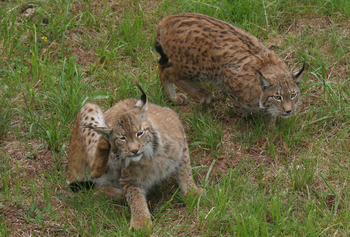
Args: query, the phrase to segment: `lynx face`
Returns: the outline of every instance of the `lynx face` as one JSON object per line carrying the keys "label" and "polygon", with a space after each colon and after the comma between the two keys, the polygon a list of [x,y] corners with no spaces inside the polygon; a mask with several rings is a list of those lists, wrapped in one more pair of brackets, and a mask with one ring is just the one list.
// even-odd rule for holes
{"label": "lynx face", "polygon": [[273,80],[277,82],[277,83],[273,85],[271,84],[271,80],[262,76],[261,75],[259,79],[262,87],[262,92],[260,97],[259,104],[260,109],[265,110],[274,117],[279,116],[283,118],[287,118],[291,116],[295,111],[297,107],[300,96],[299,79],[301,77],[297,77],[297,75],[293,75],[290,80]]}
{"label": "lynx face", "polygon": [[[109,142],[115,146],[112,146],[112,152],[119,153],[117,157],[124,159],[129,158],[133,160],[139,160],[142,156],[147,146],[149,146],[150,140],[149,124],[147,124],[148,121],[137,123],[132,121],[140,119],[127,113],[115,122],[120,126],[113,126],[118,129],[113,129],[112,135]],[[137,126],[137,124],[141,124],[141,126]],[[127,121],[130,123],[126,125]],[[129,129],[125,129],[126,126]]]}
{"label": "lynx face", "polygon": [[131,161],[137,162],[141,160],[142,157],[149,159],[153,156],[154,148],[157,144],[157,137],[153,129],[151,122],[147,116],[146,112],[147,108],[147,104],[139,102],[131,110],[122,114],[112,122],[112,129],[106,128],[99,128],[94,130],[101,134],[108,140],[111,145],[111,152],[115,154],[115,159],[121,159],[125,162],[125,166],[128,167]]}
{"label": "lynx face", "polygon": [[143,157],[150,159],[153,155],[154,149],[153,144],[154,136],[151,131],[152,129],[150,122],[147,117],[143,118],[139,115],[129,114],[131,113],[126,113],[119,118],[115,123],[115,125],[111,135],[109,139],[109,143],[111,144],[112,152],[116,154],[115,158],[125,160],[126,168],[131,161],[137,162]]}

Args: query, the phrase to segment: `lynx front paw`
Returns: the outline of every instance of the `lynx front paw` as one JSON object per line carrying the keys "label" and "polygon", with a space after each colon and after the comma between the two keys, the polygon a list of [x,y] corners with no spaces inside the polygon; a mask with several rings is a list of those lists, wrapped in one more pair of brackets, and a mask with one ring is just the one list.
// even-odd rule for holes
{"label": "lynx front paw", "polygon": [[186,96],[184,94],[180,93],[176,93],[176,98],[174,102],[179,105],[186,104],[188,100]]}
{"label": "lynx front paw", "polygon": [[214,95],[212,93],[208,93],[210,94],[206,95],[200,99],[200,103],[203,104],[210,104],[214,99]]}
{"label": "lynx front paw", "polygon": [[135,230],[144,229],[150,229],[152,226],[152,222],[151,218],[146,218],[139,220],[135,220],[132,218],[131,217],[130,226],[131,228]]}
{"label": "lynx front paw", "polygon": [[190,196],[192,197],[196,197],[203,193],[204,190],[201,188],[193,188],[189,190],[185,189],[187,190],[182,190],[183,195],[187,198]]}
{"label": "lynx front paw", "polygon": [[277,117],[276,116],[272,116],[268,127],[269,130],[275,130],[276,128],[276,121]]}
{"label": "lynx front paw", "polygon": [[98,149],[103,150],[108,150],[110,149],[110,145],[108,141],[102,136],[101,135],[98,141]]}
{"label": "lynx front paw", "polygon": [[90,164],[91,170],[91,176],[94,178],[100,178],[106,170],[108,162],[110,150],[110,145],[107,140],[106,141],[102,135],[99,136],[98,142],[97,149],[95,153],[95,156]]}
{"label": "lynx front paw", "polygon": [[198,196],[203,193],[204,190],[202,188],[198,188],[194,191],[194,195],[197,196]]}
{"label": "lynx front paw", "polygon": [[204,190],[201,188],[197,188],[193,189],[186,194],[188,195],[184,195],[188,197],[191,192],[192,197],[196,197],[200,196],[203,192]]}
{"label": "lynx front paw", "polygon": [[125,197],[123,192],[121,189],[110,186],[108,186],[101,184],[103,185],[97,185],[94,187],[94,191],[97,193],[102,193],[106,195],[106,197],[112,200],[117,201],[125,200]]}

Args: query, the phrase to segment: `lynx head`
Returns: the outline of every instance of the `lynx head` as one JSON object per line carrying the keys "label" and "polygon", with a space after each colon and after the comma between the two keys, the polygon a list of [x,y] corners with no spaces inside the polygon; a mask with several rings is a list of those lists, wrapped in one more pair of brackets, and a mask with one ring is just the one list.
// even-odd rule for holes
{"label": "lynx head", "polygon": [[288,118],[295,112],[300,95],[300,89],[299,87],[300,83],[300,79],[304,71],[305,67],[305,63],[304,62],[302,69],[298,72],[291,75],[277,75],[269,77],[265,76],[260,71],[256,71],[260,74],[259,80],[261,84],[262,89],[262,93],[260,97],[259,105],[261,109],[264,109],[268,112],[273,116],[279,115],[284,118]]}
{"label": "lynx head", "polygon": [[144,157],[151,159],[155,149],[158,144],[158,134],[153,130],[151,122],[147,116],[146,112],[148,107],[148,101],[147,96],[139,85],[138,86],[142,93],[141,98],[136,102],[135,106],[128,111],[117,116],[110,127],[102,128],[95,128],[94,130],[105,137],[106,140],[110,143],[112,152],[116,155],[116,158],[124,160],[127,167],[131,161],[137,162]]}

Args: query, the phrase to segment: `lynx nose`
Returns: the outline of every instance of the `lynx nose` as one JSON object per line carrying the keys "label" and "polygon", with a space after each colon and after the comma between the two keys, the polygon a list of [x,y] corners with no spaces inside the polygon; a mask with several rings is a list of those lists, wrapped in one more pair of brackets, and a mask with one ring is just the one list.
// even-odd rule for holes
{"label": "lynx nose", "polygon": [[286,114],[290,114],[292,111],[293,110],[291,110],[285,111]]}
{"label": "lynx nose", "polygon": [[131,152],[136,155],[139,150],[137,149],[132,149]]}

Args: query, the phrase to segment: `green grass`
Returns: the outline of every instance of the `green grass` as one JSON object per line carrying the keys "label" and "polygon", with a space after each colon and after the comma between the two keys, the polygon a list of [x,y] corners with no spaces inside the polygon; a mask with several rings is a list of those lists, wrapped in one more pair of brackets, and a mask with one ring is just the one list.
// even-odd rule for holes
{"label": "green grass", "polygon": [[223,130],[222,125],[218,124],[216,126],[215,122],[216,118],[207,113],[210,111],[205,111],[201,109],[201,106],[198,106],[198,108],[194,108],[191,114],[188,115],[189,117],[190,130],[187,132],[193,135],[192,136],[201,139],[192,142],[189,146],[199,147],[200,149],[204,149],[208,150],[211,154],[216,157],[220,156],[222,148],[222,132]]}
{"label": "green grass", "polygon": [[[58,1],[46,0],[29,2],[4,0],[0,5],[0,236],[36,234],[42,236],[145,236],[350,236],[349,190],[350,116],[349,52],[350,2],[345,0],[328,1],[324,0],[290,1],[245,0],[239,1],[200,0],[152,1],[141,0],[125,1]],[[185,198],[179,191],[175,181],[171,179],[158,186],[148,196],[154,226],[151,231],[132,232],[129,228],[130,212],[126,203],[115,203],[90,191],[73,194],[66,186],[67,157],[72,126],[79,110],[87,102],[93,102],[106,109],[123,99],[141,95],[135,86],[137,82],[145,89],[151,102],[172,108],[178,112],[186,130],[191,153],[192,171],[197,184],[205,190],[205,194],[197,198]],[[279,119],[275,131],[269,131],[263,117],[253,116],[246,119],[237,117],[230,107],[227,97],[215,91],[217,99],[213,105],[201,106],[192,101],[184,107],[174,106],[168,102],[159,82],[157,64],[159,57],[153,47],[156,24],[166,15],[181,12],[199,12],[233,23],[258,37],[267,47],[274,45],[276,51],[294,71],[305,61],[308,67],[302,79],[302,102],[296,115],[286,120]],[[32,9],[34,14],[24,15]]]}

